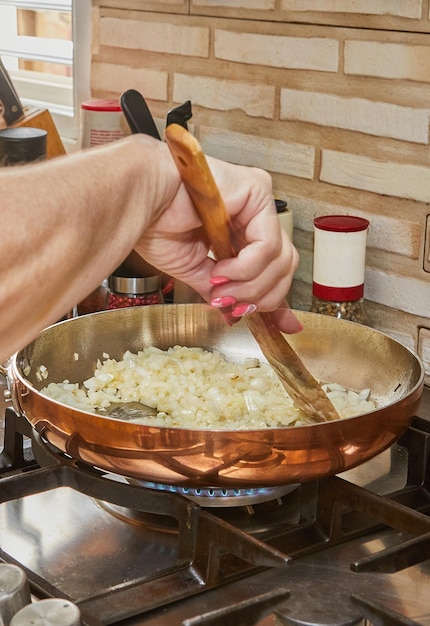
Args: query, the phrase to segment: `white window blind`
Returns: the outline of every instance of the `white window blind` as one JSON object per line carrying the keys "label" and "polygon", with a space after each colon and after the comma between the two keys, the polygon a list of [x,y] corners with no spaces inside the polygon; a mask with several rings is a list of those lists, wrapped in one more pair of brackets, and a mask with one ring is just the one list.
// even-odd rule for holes
{"label": "white window blind", "polygon": [[79,135],[80,102],[89,98],[90,90],[90,47],[91,25],[91,0],[46,0],[42,1],[22,0],[0,0],[0,56],[9,73],[23,104],[48,109],[52,115],[58,130],[64,140],[76,141]]}

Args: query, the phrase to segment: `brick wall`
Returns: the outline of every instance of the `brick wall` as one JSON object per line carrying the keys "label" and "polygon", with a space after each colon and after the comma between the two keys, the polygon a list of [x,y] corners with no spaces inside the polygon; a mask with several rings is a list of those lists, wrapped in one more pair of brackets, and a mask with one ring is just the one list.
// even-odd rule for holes
{"label": "brick wall", "polygon": [[373,325],[420,352],[430,376],[430,246],[425,236],[430,229],[430,159],[429,136],[430,106],[430,0],[354,0],[122,0],[93,0],[92,96],[118,96],[124,89],[135,88],[144,95],[161,129],[168,109],[190,98],[193,105],[192,129],[208,153],[238,163],[260,166],[272,173],[275,194],[286,199],[294,212],[294,239],[302,258],[293,289],[293,306],[308,310],[311,296],[313,235],[313,217],[331,212],[365,216],[370,222],[367,253],[365,292],[368,310]]}

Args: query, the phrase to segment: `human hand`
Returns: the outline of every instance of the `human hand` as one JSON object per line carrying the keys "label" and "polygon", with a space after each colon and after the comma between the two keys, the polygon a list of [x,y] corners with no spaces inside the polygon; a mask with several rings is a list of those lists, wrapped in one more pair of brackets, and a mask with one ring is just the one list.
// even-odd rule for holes
{"label": "human hand", "polygon": [[240,244],[234,257],[217,262],[208,256],[210,246],[190,199],[182,184],[178,187],[174,196],[146,230],[135,249],[147,260],[167,274],[187,283],[212,305],[224,311],[227,307],[231,316],[238,318],[253,311],[272,311],[278,327],[285,332],[298,332],[302,327],[286,303],[285,296],[289,289],[298,263],[298,254],[281,227],[276,213],[270,175],[262,170],[234,165],[207,157],[208,162],[225,203],[231,221],[233,233],[240,233]]}

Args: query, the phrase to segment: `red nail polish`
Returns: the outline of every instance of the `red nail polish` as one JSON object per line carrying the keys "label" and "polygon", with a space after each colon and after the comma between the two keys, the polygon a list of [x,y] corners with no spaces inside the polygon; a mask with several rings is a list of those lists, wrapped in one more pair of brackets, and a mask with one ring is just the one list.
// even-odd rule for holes
{"label": "red nail polish", "polygon": [[230,280],[230,279],[226,277],[219,276],[215,276],[215,277],[210,278],[209,283],[216,286],[220,285],[223,285],[231,281]]}
{"label": "red nail polish", "polygon": [[257,306],[255,304],[249,303],[241,303],[236,306],[232,309],[232,313],[233,317],[242,317],[249,314],[254,312],[257,310]]}
{"label": "red nail polish", "polygon": [[236,299],[234,297],[230,296],[224,296],[226,297],[221,297],[212,299],[210,303],[212,307],[219,308],[221,308],[233,305],[236,303]]}

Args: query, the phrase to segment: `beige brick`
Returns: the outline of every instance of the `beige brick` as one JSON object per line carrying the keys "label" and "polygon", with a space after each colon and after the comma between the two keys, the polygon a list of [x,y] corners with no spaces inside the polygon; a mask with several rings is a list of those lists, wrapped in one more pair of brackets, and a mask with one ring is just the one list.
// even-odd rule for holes
{"label": "beige brick", "polygon": [[151,11],[179,13],[188,13],[189,6],[189,0],[92,0],[92,4],[99,4],[104,7],[114,7],[126,10]]}
{"label": "beige brick", "polygon": [[345,42],[345,51],[344,72],[348,74],[394,79],[403,79],[424,82],[430,82],[430,56],[428,52],[428,46],[378,42],[349,40]]}
{"label": "beige brick", "polygon": [[272,172],[281,173],[308,179],[313,179],[315,152],[313,147],[300,144],[290,143],[283,141],[206,127],[201,127],[199,138],[206,153],[231,162],[262,168]]}
{"label": "beige brick", "polygon": [[152,70],[144,68],[132,68],[127,66],[104,63],[93,63],[92,68],[92,83],[94,91],[115,92],[119,94],[126,90],[131,86],[145,96],[151,99],[163,101],[167,101],[168,74],[162,71]]}
{"label": "beige brick", "polygon": [[242,33],[218,29],[215,32],[215,53],[216,57],[237,62],[293,69],[304,69],[320,71],[336,72],[338,68],[339,54],[339,43],[336,39],[313,37],[294,37],[266,35],[251,33]]}
{"label": "beige brick", "polygon": [[357,0],[348,3],[343,0],[281,0],[281,9],[293,11],[319,11],[328,13],[333,12],[378,15],[387,15],[419,19],[421,16],[422,4],[422,0],[413,0],[393,2],[393,0]]}
{"label": "beige brick", "polygon": [[287,89],[281,89],[281,103],[280,118],[286,120],[295,120],[361,132],[377,136],[394,138],[424,144],[428,144],[429,134],[430,109],[415,109],[411,107],[405,107],[383,102],[376,102],[360,98],[348,98],[327,94]]}
{"label": "beige brick", "polygon": [[[367,241],[367,246],[376,249],[413,259],[419,258],[421,249],[421,236],[422,228],[420,224],[406,219],[401,219],[376,213],[371,213],[347,206],[305,197],[289,196],[288,191],[284,194],[289,206],[293,211],[295,227],[305,231],[313,228],[313,219],[320,215],[338,214],[347,215],[354,215],[368,219],[370,223]],[[373,209],[370,205],[369,210]]]}
{"label": "beige brick", "polygon": [[341,186],[364,190],[385,195],[411,199],[423,202],[430,202],[430,168],[422,166],[404,163],[384,162],[358,155],[327,150],[322,150],[322,165],[319,180]]}
{"label": "beige brick", "polygon": [[132,20],[104,17],[100,23],[100,44],[107,46],[183,55],[190,56],[207,57],[209,53],[209,27],[174,24],[167,21],[157,21]]}
{"label": "beige brick", "polygon": [[365,298],[374,302],[415,315],[420,316],[428,317],[430,309],[430,282],[409,277],[392,274],[367,267],[365,275]]}
{"label": "beige brick", "polygon": [[252,0],[252,4],[247,0],[191,0],[190,4],[190,8],[196,7],[239,8],[258,10],[275,10],[275,0]]}
{"label": "beige brick", "polygon": [[418,336],[418,353],[422,361],[424,368],[426,378],[425,382],[428,386],[430,379],[430,328],[420,328]]}
{"label": "beige brick", "polygon": [[91,10],[91,56],[97,55],[99,51],[99,19],[100,11],[98,7],[93,6]]}
{"label": "beige brick", "polygon": [[182,102],[186,100],[191,100],[193,104],[221,111],[231,111],[237,109],[241,110],[251,117],[260,117],[270,119],[274,117],[275,95],[275,90],[272,86],[206,77],[181,74],[174,74],[173,98],[175,102]]}
{"label": "beige brick", "polygon": [[426,217],[425,234],[424,259],[423,268],[425,272],[430,272],[430,216],[428,213]]}

